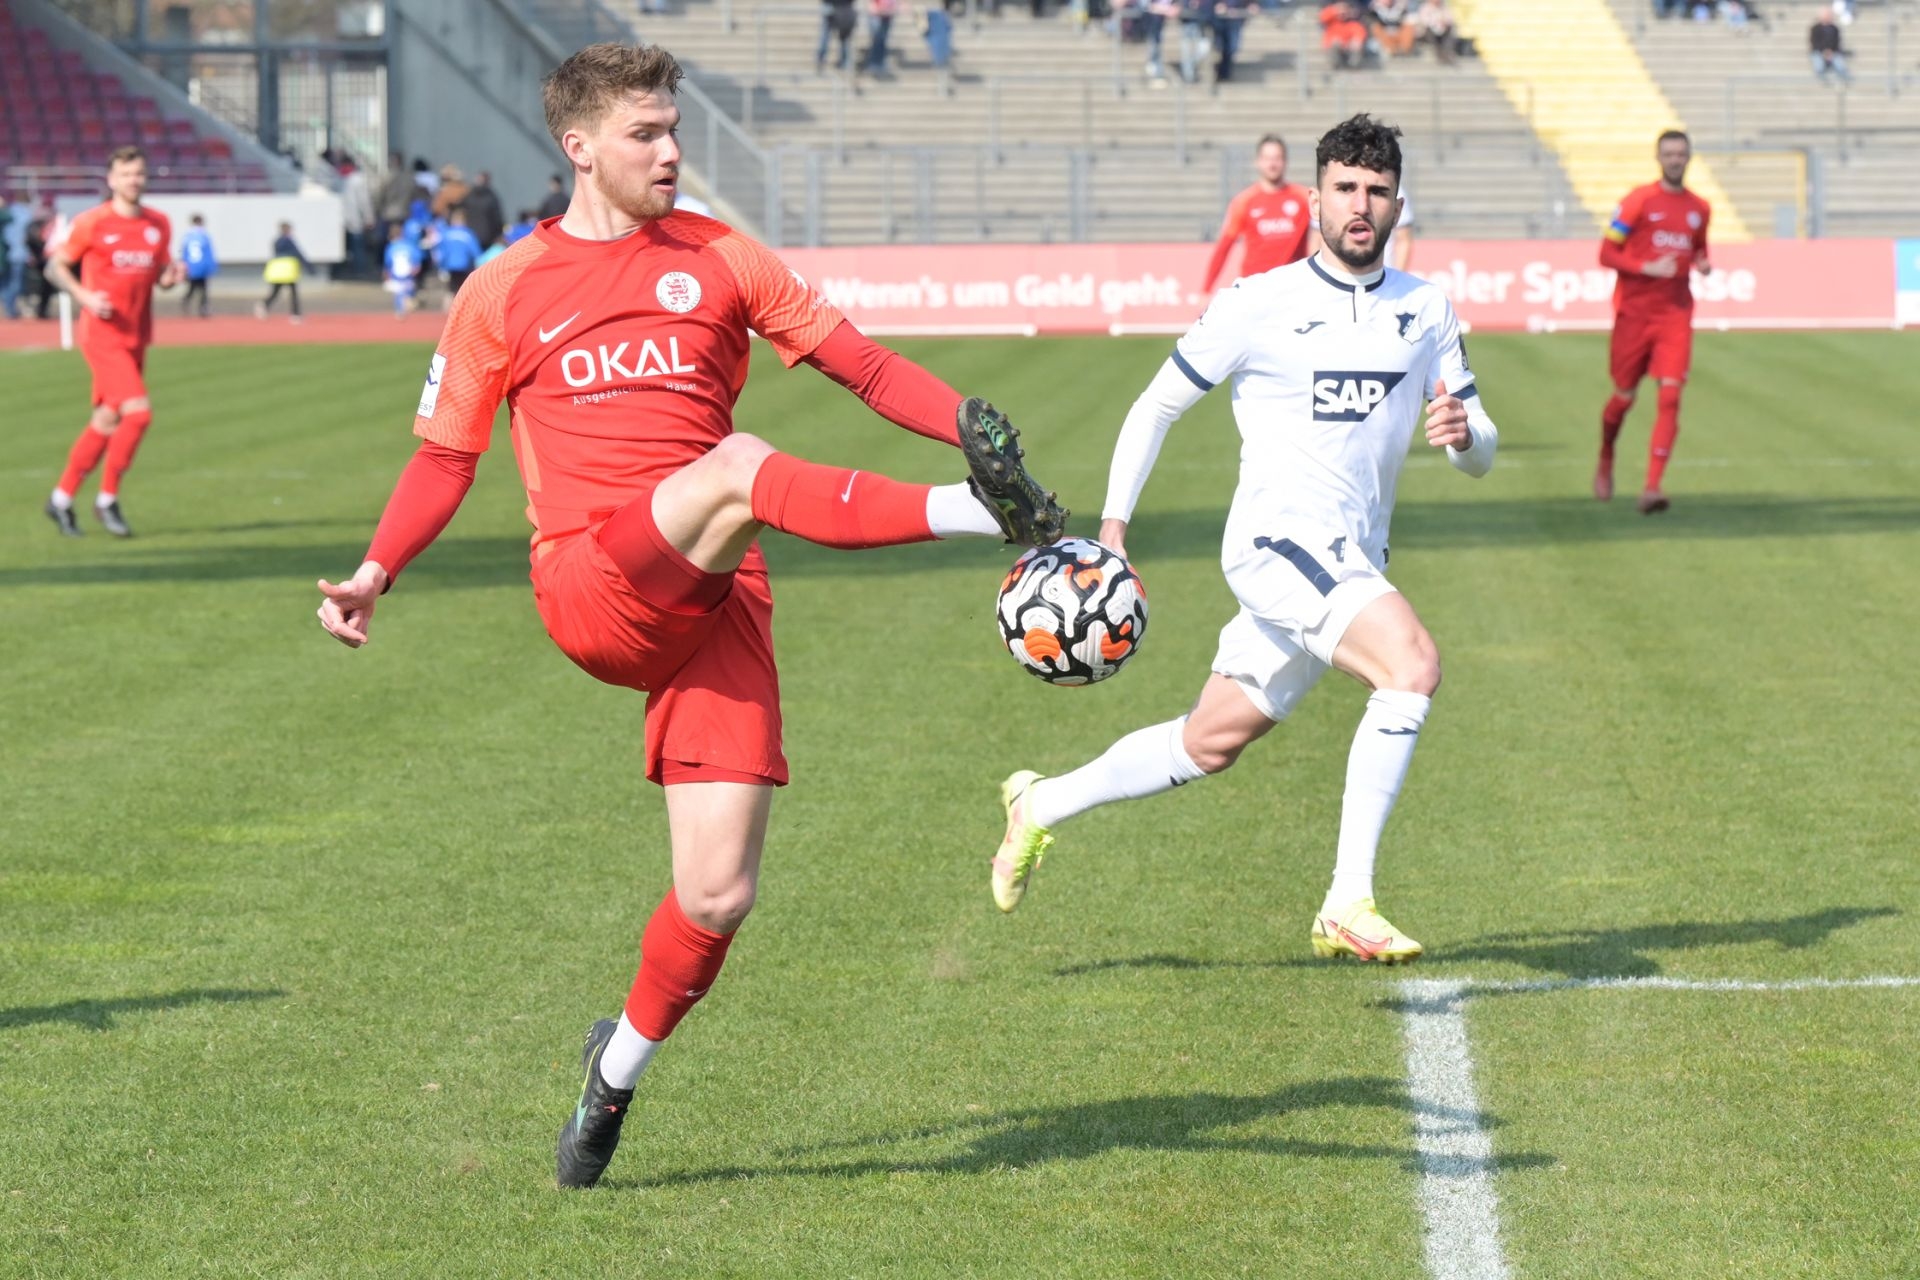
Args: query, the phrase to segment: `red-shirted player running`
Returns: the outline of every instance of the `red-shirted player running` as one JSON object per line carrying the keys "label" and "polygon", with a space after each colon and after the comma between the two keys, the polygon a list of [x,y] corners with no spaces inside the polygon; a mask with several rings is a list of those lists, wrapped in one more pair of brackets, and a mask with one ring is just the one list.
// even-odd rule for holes
{"label": "red-shirted player running", "polygon": [[[565,1187],[593,1186],[612,1156],[636,1082],[662,1041],[716,980],[734,933],[753,905],[772,787],[786,783],[767,569],[755,540],[766,525],[830,547],[863,548],[974,534],[1043,545],[1059,538],[1066,514],[1026,473],[1005,418],[861,335],[767,249],[715,220],[675,210],[678,64],[661,48],[596,44],[558,66],[543,86],[547,125],[577,173],[570,207],[473,275],[456,300],[427,380],[414,429],[425,441],[400,478],[362,567],[343,585],[321,582],[323,626],[351,647],[365,643],[376,599],[447,523],[469,487],[503,400],[536,531],[531,554],[535,601],[551,637],[570,659],[600,680],[646,692],[645,775],[665,788],[674,884],[643,931],[639,969],[619,1020],[600,1020],[586,1035],[582,1098],[560,1134],[556,1179]],[[898,425],[965,450],[972,479],[935,487],[801,461],[732,428],[731,412],[748,370],[750,327],[788,364],[809,362]]]}
{"label": "red-shirted player running", "polygon": [[1211,292],[1235,243],[1245,240],[1245,252],[1240,268],[1240,276],[1256,275],[1304,258],[1311,252],[1312,220],[1308,212],[1308,190],[1285,181],[1287,149],[1283,138],[1269,133],[1258,142],[1255,159],[1257,181],[1237,194],[1229,205],[1220,234],[1208,264],[1201,289]]}
{"label": "red-shirted player running", "polygon": [[1651,438],[1646,482],[1637,506],[1644,515],[1665,511],[1670,505],[1660,486],[1679,428],[1679,406],[1691,359],[1693,303],[1689,271],[1711,272],[1707,248],[1711,210],[1708,202],[1682,185],[1691,155],[1687,134],[1671,130],[1660,135],[1656,146],[1662,179],[1627,193],[1606,232],[1599,261],[1618,273],[1610,357],[1614,391],[1603,410],[1599,461],[1593,484],[1595,497],[1604,502],[1613,498],[1614,446],[1642,378],[1650,374],[1658,381],[1658,410]]}
{"label": "red-shirted player running", "polygon": [[106,466],[94,509],[107,532],[123,538],[132,535],[118,504],[119,486],[151,421],[151,407],[143,375],[146,351],[152,340],[151,300],[154,287],[171,288],[182,274],[170,255],[170,222],[164,215],[141,204],[148,180],[146,157],[138,147],[123,146],[111,154],[107,174],[110,200],[76,216],[64,242],[48,257],[47,279],[73,297],[79,308],[78,343],[92,373],[92,415],[70,452],[67,464],[44,510],[64,536],[81,536],[72,501],[81,483],[105,455]]}

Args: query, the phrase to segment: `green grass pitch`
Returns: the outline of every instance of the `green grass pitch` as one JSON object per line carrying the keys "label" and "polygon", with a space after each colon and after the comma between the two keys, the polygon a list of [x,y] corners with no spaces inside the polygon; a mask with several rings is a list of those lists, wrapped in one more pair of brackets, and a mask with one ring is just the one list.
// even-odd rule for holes
{"label": "green grass pitch", "polygon": [[[602,1191],[552,1190],[553,1137],[575,1097],[579,1034],[624,996],[639,929],[668,881],[661,801],[640,778],[641,701],[580,674],[543,637],[526,581],[523,506],[509,449],[496,448],[459,518],[380,606],[371,647],[350,653],[319,632],[313,579],[352,572],[403,459],[423,349],[157,349],[154,429],[122,496],[138,539],[60,541],[38,511],[86,403],[77,356],[0,356],[0,655],[0,1275],[1304,1277],[1423,1274],[1419,1183],[1395,972],[1313,964],[1305,934],[1330,868],[1344,760],[1363,691],[1335,678],[1226,776],[1067,826],[1020,913],[1000,918],[986,893],[999,778],[1016,766],[1060,771],[1191,700],[1231,606],[1216,560],[1237,450],[1224,394],[1175,427],[1131,537],[1154,611],[1142,656],[1111,685],[1053,690],[997,650],[990,603],[1011,552],[979,543],[846,555],[769,536],[794,785],[777,797],[760,901],[718,986],[656,1061]],[[1605,339],[1473,337],[1475,369],[1504,439],[1494,474],[1471,482],[1422,450],[1404,472],[1391,571],[1439,639],[1447,676],[1380,861],[1381,905],[1430,947],[1419,977],[1523,979],[1619,975],[1762,979],[1920,974],[1919,474],[1913,446],[1911,335],[1701,336],[1664,518],[1634,513],[1652,396],[1629,423],[1616,504],[1586,497]],[[1516,1277],[1908,1275],[1920,1263],[1920,989],[1746,993],[1575,990],[1474,999],[1467,1014],[1507,1257]],[[1165,341],[922,341],[904,349],[1023,423],[1036,472],[1095,528],[1113,433]],[[763,349],[739,421],[787,450],[918,480],[958,479],[955,454],[887,426],[811,371],[784,374]]]}

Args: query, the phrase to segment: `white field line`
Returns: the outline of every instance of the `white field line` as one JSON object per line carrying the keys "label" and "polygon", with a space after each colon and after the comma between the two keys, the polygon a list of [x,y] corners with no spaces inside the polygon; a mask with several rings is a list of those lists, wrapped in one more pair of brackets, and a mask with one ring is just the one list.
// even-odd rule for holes
{"label": "white field line", "polygon": [[1780,980],[1692,979],[1653,976],[1517,980],[1407,980],[1400,984],[1404,1014],[1408,1087],[1421,1174],[1419,1201],[1426,1227],[1425,1252],[1428,1273],[1435,1280],[1506,1280],[1510,1275],[1499,1240],[1498,1203],[1491,1178],[1495,1162],[1477,1096],[1464,1007],[1476,993],[1518,993],[1581,990],[1654,990],[1715,993],[1735,993],[1920,988],[1920,976],[1879,975],[1848,979],[1805,978]]}
{"label": "white field line", "polygon": [[1472,1063],[1463,1010],[1469,987],[1465,982],[1412,980],[1403,982],[1408,1088],[1421,1174],[1419,1200],[1426,1226],[1425,1253],[1428,1272],[1436,1280],[1505,1280],[1509,1273],[1499,1242],[1497,1201],[1491,1178],[1493,1164],[1490,1134],[1483,1125],[1474,1085]]}

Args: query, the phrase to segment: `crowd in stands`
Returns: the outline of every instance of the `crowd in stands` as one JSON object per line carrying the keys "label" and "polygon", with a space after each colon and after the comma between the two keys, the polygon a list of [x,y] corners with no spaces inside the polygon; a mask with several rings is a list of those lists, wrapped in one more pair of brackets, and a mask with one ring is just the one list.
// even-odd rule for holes
{"label": "crowd in stands", "polygon": [[1334,0],[1318,10],[1323,44],[1335,69],[1347,70],[1382,65],[1388,57],[1407,57],[1429,48],[1439,63],[1449,65],[1472,47],[1459,35],[1453,15],[1444,0]]}
{"label": "crowd in stands", "polygon": [[1684,18],[1700,23],[1708,23],[1718,18],[1735,30],[1745,31],[1750,22],[1765,26],[1765,19],[1753,0],[1652,0],[1653,15],[1661,20]]}
{"label": "crowd in stands", "polygon": [[938,73],[949,70],[954,52],[954,15],[966,10],[966,0],[937,0],[917,6],[902,0],[822,0],[820,32],[815,61],[816,72],[825,73],[830,52],[837,46],[834,69],[848,71],[854,38],[864,28],[865,44],[851,66],[855,73],[880,77],[891,75],[899,62],[899,48],[892,43],[896,21],[904,18],[915,25],[927,49],[929,62]]}

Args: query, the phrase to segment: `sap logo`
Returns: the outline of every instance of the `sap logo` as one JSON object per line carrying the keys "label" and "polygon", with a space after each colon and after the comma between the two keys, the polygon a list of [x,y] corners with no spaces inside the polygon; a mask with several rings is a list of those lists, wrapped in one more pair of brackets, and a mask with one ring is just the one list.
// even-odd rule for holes
{"label": "sap logo", "polygon": [[1653,232],[1651,239],[1656,248],[1683,252],[1692,250],[1692,239],[1689,233],[1660,230]]}
{"label": "sap logo", "polygon": [[612,348],[603,343],[593,349],[577,348],[567,350],[561,358],[561,374],[569,386],[581,389],[598,383],[698,372],[695,364],[681,361],[677,337],[669,337],[664,355],[654,339],[644,340],[628,365],[631,342],[622,342]]}
{"label": "sap logo", "polygon": [[1360,422],[1370,416],[1406,376],[1404,372],[1325,371],[1316,373],[1313,385],[1315,421]]}

